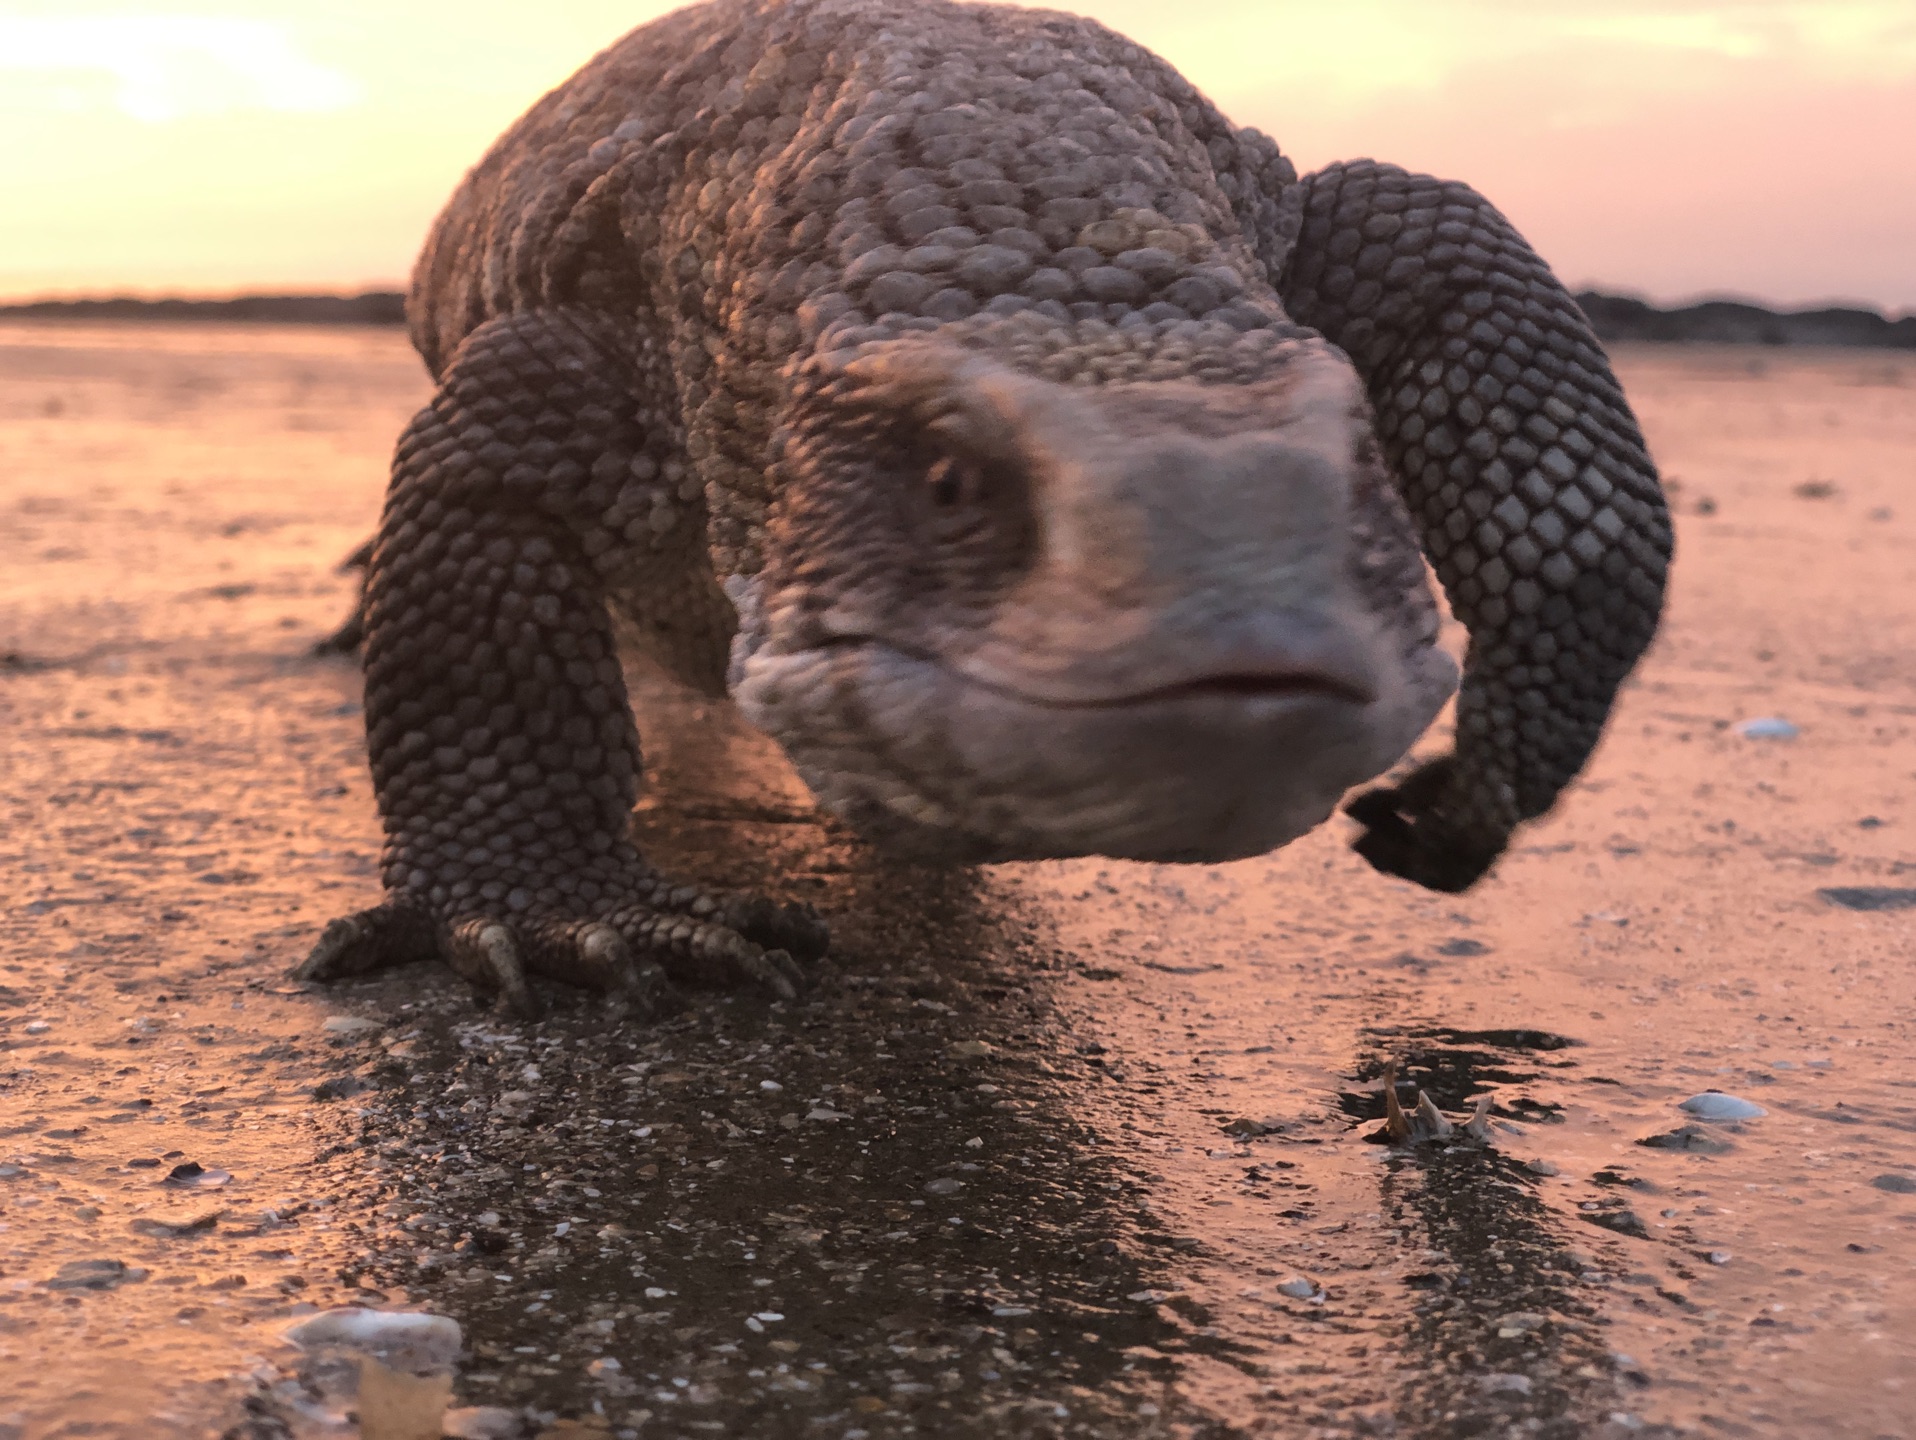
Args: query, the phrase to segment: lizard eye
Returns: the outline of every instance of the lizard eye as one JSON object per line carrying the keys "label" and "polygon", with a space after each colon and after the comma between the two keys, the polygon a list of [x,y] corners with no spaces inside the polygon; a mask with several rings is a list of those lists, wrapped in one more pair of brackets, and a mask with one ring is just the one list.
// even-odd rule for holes
{"label": "lizard eye", "polygon": [[981,500],[985,488],[982,470],[976,464],[945,455],[935,461],[926,472],[926,485],[932,503],[941,510],[953,510]]}

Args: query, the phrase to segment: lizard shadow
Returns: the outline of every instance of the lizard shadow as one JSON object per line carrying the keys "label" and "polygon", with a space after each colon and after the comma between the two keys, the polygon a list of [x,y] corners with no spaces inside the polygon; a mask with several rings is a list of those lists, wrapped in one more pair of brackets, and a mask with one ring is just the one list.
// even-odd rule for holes
{"label": "lizard shadow", "polygon": [[[451,1256],[424,1263],[407,1242],[371,1246],[357,1283],[407,1292],[461,1318],[478,1365],[461,1386],[473,1401],[580,1414],[596,1402],[610,1418],[655,1405],[661,1388],[725,1433],[799,1433],[829,1417],[883,1411],[944,1433],[965,1433],[1016,1416],[1071,1416],[1072,1429],[1130,1424],[1144,1399],[1163,1405],[1179,1351],[1230,1348],[1197,1332],[1207,1318],[1126,1299],[1167,1282],[1130,1197],[1138,1185],[1047,1057],[1071,1048],[1049,984],[1065,964],[1039,920],[987,872],[898,866],[811,810],[795,783],[753,769],[776,764],[701,696],[635,697],[653,761],[634,831],[649,860],[673,876],[815,903],[832,927],[833,947],[796,1003],[704,992],[684,1014],[642,1027],[585,993],[549,988],[550,1014],[530,1027],[444,1008],[428,1042],[430,1057],[383,1113],[438,1157],[411,1198],[459,1236]],[[582,1390],[578,1365],[592,1358],[618,1361]],[[661,724],[661,703],[691,727]],[[460,1107],[431,1104],[456,1086]]]}

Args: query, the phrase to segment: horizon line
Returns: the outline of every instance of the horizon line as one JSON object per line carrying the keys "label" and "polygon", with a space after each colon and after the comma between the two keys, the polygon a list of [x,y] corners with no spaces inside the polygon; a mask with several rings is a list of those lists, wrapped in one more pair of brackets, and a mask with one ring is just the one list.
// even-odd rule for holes
{"label": "horizon line", "polygon": [[[374,282],[351,288],[288,289],[262,288],[191,290],[138,288],[0,292],[0,314],[36,307],[118,303],[159,304],[219,304],[252,301],[353,301],[396,296],[405,299],[409,287],[395,282]],[[1831,297],[1786,305],[1744,292],[1729,290],[1704,290],[1673,299],[1659,298],[1644,290],[1588,282],[1566,287],[1573,295],[1594,294],[1608,299],[1638,302],[1663,311],[1685,310],[1708,304],[1743,305],[1778,315],[1797,315],[1836,310],[1872,314],[1892,323],[1916,317],[1916,302],[1895,310],[1851,297]]]}

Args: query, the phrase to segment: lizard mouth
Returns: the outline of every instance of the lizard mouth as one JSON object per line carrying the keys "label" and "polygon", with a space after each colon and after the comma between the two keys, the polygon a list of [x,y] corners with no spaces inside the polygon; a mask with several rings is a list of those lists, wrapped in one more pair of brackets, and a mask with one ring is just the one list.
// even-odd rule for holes
{"label": "lizard mouth", "polygon": [[1441,674],[1400,675],[1331,626],[1300,623],[1243,631],[1061,653],[1064,646],[949,652],[852,626],[781,652],[757,651],[734,691],[749,720],[781,743],[822,805],[877,842],[922,860],[987,863],[1092,854],[1147,861],[1220,861],[1269,852],[1325,820],[1346,790],[1383,770],[1409,745],[1453,686]]}
{"label": "lizard mouth", "polygon": [[1143,662],[1128,666],[1107,660],[1091,675],[1073,676],[1069,672],[1040,675],[973,660],[955,660],[877,636],[846,634],[832,637],[825,648],[887,652],[912,663],[932,667],[969,686],[975,686],[1016,703],[1048,710],[1117,712],[1184,705],[1265,705],[1317,701],[1356,707],[1373,705],[1379,696],[1371,677],[1355,665],[1311,664],[1292,654],[1232,658],[1231,668],[1199,669],[1189,657],[1168,664]]}
{"label": "lizard mouth", "polygon": [[1078,700],[1052,700],[1021,694],[1007,687],[993,686],[1004,693],[1017,695],[1031,703],[1066,709],[1108,709],[1192,700],[1269,701],[1314,698],[1362,706],[1377,699],[1372,689],[1335,676],[1304,673],[1276,674],[1228,673],[1196,678],[1107,698]]}

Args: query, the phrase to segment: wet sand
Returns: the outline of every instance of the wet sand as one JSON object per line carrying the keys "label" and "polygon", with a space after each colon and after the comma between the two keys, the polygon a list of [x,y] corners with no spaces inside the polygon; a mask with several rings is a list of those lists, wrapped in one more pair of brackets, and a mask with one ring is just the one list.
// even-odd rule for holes
{"label": "wet sand", "polygon": [[[1680,551],[1668,622],[1582,785],[1470,896],[1438,897],[1375,875],[1347,852],[1341,822],[1266,860],[1202,869],[1071,862],[947,876],[892,868],[816,819],[770,757],[741,740],[717,775],[725,717],[663,692],[646,696],[654,784],[638,820],[656,859],[683,873],[811,898],[834,922],[836,951],[796,1006],[716,995],[649,1029],[564,991],[538,1026],[496,1020],[432,965],[326,992],[284,978],[324,921],[374,899],[377,843],[352,664],[306,653],[342,614],[351,584],[332,568],[373,522],[392,438],[427,392],[420,367],[393,331],[11,324],[0,339],[0,1437],[337,1434],[338,1386],[277,1338],[297,1315],[341,1303],[434,1308],[467,1327],[458,1403],[512,1408],[527,1435],[865,1435],[1916,1435],[1916,916],[1908,799],[1916,783],[1916,361],[1862,352],[1624,348],[1618,365],[1677,497]],[[1456,1117],[1491,1095],[1493,1144],[1404,1151],[1374,1143],[1389,1062]],[[1713,1087],[1764,1107],[1746,1122],[1693,1122],[1676,1103]],[[1784,717],[1795,738],[1746,737],[1740,721]],[[218,1174],[165,1183],[187,1161]]]}

